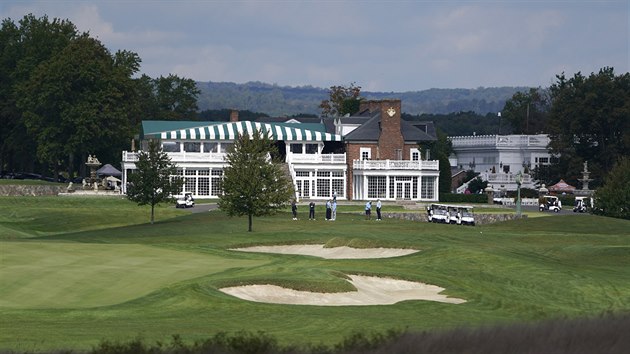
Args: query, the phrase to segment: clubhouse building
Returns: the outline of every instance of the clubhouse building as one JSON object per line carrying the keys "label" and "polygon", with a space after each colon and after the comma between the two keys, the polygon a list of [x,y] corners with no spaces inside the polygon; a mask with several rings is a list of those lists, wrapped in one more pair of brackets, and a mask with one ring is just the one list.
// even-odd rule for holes
{"label": "clubhouse building", "polygon": [[[227,152],[239,135],[250,135],[255,130],[261,131],[275,141],[288,174],[293,182],[298,199],[327,200],[334,195],[343,200],[393,200],[438,201],[439,161],[425,159],[430,155],[428,149],[422,149],[423,144],[436,140],[433,122],[408,122],[401,119],[401,100],[378,100],[361,102],[360,110],[354,115],[327,119],[313,118],[261,118],[255,121],[239,121],[237,110],[232,112],[229,122],[177,121],[143,121],[139,139],[141,149],[147,147],[149,140],[158,140],[162,148],[178,168],[178,174],[184,178],[182,193],[192,193],[195,198],[216,198],[220,195],[223,170],[227,165],[224,159]],[[136,169],[137,151],[122,152],[123,188],[124,194],[128,175]]]}

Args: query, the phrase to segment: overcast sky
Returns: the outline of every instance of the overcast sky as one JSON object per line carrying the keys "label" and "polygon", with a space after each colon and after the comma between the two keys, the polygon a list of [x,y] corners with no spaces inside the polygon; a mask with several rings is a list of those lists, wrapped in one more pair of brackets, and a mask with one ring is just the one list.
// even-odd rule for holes
{"label": "overcast sky", "polygon": [[354,82],[366,91],[413,91],[434,88],[465,88],[507,86],[549,86],[558,74],[564,72],[568,78],[578,71],[588,74],[606,66],[613,66],[617,74],[629,72],[630,0],[586,0],[370,1],[213,1],[131,0],[89,1],[67,0],[30,1],[0,0],[0,19],[10,18],[16,22],[28,13],[71,20],[81,31],[86,31],[103,42],[112,52],[122,48],[138,53],[142,60],[141,72],[153,77],[172,73],[199,81],[223,81],[240,83],[255,81],[294,86],[310,85],[324,88]]}

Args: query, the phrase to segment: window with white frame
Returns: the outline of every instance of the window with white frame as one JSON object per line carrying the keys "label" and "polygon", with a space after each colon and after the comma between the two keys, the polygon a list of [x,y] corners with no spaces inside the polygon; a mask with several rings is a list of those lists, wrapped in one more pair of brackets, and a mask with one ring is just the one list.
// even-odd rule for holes
{"label": "window with white frame", "polygon": [[184,151],[187,152],[201,152],[201,143],[199,142],[184,142]]}
{"label": "window with white frame", "polygon": [[432,176],[425,176],[421,178],[421,199],[435,199],[435,183],[436,177]]}
{"label": "window with white frame", "polygon": [[296,154],[302,154],[303,150],[303,145],[300,143],[294,143],[290,144],[290,152]]}
{"label": "window with white frame", "polygon": [[413,161],[419,161],[420,159],[420,152],[418,148],[411,148],[410,151],[410,159]]}
{"label": "window with white frame", "polygon": [[372,199],[381,198],[385,198],[387,194],[387,176],[367,176],[368,188],[368,192],[367,196]]}
{"label": "window with white frame", "polygon": [[162,150],[165,152],[180,152],[180,144],[179,142],[165,141],[166,142],[162,142]]}
{"label": "window with white frame", "polygon": [[221,169],[213,169],[211,172],[211,188],[210,195],[215,196],[220,196],[222,192],[222,186],[223,170]]}
{"label": "window with white frame", "polygon": [[203,151],[207,153],[217,153],[218,151],[218,143],[214,142],[207,142],[203,143]]}
{"label": "window with white frame", "polygon": [[231,149],[234,144],[232,143],[223,142],[219,145],[221,145],[221,152],[224,153],[228,153],[230,149]]}
{"label": "window with white frame", "polygon": [[363,160],[370,160],[371,158],[371,148],[367,148],[361,147],[360,150],[360,159]]}
{"label": "window with white frame", "polygon": [[319,150],[318,148],[318,144],[307,143],[306,145],[305,143],[305,153],[308,154],[317,154]]}

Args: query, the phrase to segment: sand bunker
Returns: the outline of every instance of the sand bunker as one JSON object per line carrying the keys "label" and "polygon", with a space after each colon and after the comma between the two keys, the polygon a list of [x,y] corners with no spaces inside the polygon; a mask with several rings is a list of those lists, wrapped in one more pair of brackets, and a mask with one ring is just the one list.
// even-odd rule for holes
{"label": "sand bunker", "polygon": [[330,248],[325,248],[324,245],[281,245],[277,246],[258,246],[243,248],[231,249],[246,252],[269,253],[301,255],[306,255],[330,259],[355,259],[378,258],[386,258],[402,256],[419,252],[418,250],[410,249],[378,248],[353,248],[345,246]]}
{"label": "sand bunker", "polygon": [[407,300],[422,300],[456,304],[465,303],[464,299],[452,298],[438,294],[446,289],[437,286],[415,282],[369,276],[350,275],[351,283],[356,287],[357,291],[341,293],[318,293],[288,289],[273,285],[252,285],[224,288],[219,290],[225,293],[249,301],[280,304],[311,305],[322,306],[354,306],[377,305],[388,305]]}

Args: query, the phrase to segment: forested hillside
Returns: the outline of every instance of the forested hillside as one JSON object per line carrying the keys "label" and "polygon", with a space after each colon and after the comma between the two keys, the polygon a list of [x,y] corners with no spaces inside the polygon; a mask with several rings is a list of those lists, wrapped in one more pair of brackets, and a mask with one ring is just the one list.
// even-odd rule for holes
{"label": "forested hillside", "polygon": [[[319,105],[321,101],[328,98],[328,89],[305,86],[297,87],[281,86],[257,82],[251,82],[243,84],[211,82],[196,82],[201,93],[198,97],[198,106],[200,110],[211,110],[231,108],[256,112],[261,112],[274,116],[289,116],[301,113],[320,114]],[[433,89],[409,92],[377,92],[361,91],[361,96],[368,99],[401,98],[404,112],[412,115],[427,114],[446,114],[456,112],[466,112],[471,111],[484,115],[491,112],[495,113],[502,110],[506,101],[511,98],[513,94],[519,91],[528,91],[523,87],[502,87],[498,88],[452,89]]]}

